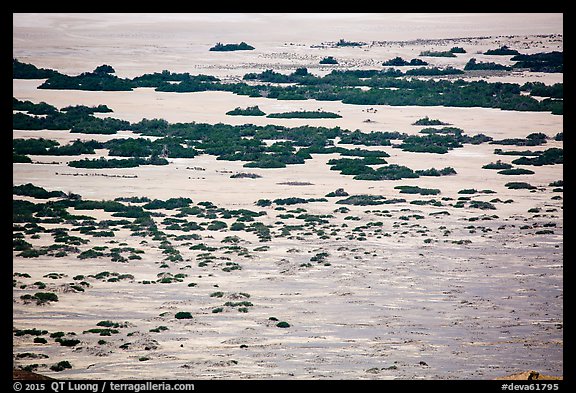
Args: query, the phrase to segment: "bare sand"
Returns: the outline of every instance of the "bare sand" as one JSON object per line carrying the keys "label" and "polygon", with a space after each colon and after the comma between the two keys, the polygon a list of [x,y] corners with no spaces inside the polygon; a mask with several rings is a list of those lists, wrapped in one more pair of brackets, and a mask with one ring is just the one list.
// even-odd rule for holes
{"label": "bare sand", "polygon": [[[80,343],[74,347],[62,347],[46,336],[49,344],[35,344],[29,335],[13,337],[15,366],[39,364],[37,372],[60,379],[488,379],[532,369],[548,375],[563,375],[563,203],[547,184],[563,178],[563,165],[531,167],[535,175],[504,176],[480,167],[498,159],[508,162],[517,157],[493,155],[494,148],[526,150],[522,147],[481,144],[455,149],[444,155],[405,152],[384,146],[391,156],[387,161],[417,169],[453,167],[458,175],[376,182],[358,181],[331,170],[326,161],[339,155],[316,155],[304,164],[281,169],[242,168],[243,162],[218,160],[206,154],[190,159],[169,159],[169,166],[98,170],[76,169],[65,164],[76,157],[31,156],[35,164],[13,164],[13,185],[32,183],[47,189],[78,193],[85,199],[102,200],[134,196],[156,198],[190,197],[194,205],[205,200],[227,209],[249,209],[268,213],[256,220],[272,227],[273,240],[261,243],[253,232],[199,231],[202,241],[170,241],[182,254],[184,262],[166,262],[159,242],[132,235],[129,229],[117,229],[114,239],[81,235],[91,242],[78,247],[83,251],[98,246],[112,248],[122,244],[144,251],[142,258],[120,263],[105,257],[80,260],[72,252],[63,257],[21,258],[14,251],[13,272],[30,274],[30,278],[15,275],[13,328],[73,332]],[[341,67],[374,68],[393,56],[415,57],[423,50],[464,46],[468,53],[456,60],[430,59],[440,65],[461,66],[478,52],[505,44],[535,52],[562,49],[562,14],[401,14],[217,14],[159,15],[101,14],[14,14],[13,44],[14,58],[71,74],[88,71],[103,63],[112,65],[120,76],[130,77],[164,69],[176,72],[205,73],[234,80],[246,73],[268,69],[289,71],[304,65],[313,73],[329,72],[316,62],[330,54],[342,59]],[[552,137],[563,130],[563,117],[541,112],[520,112],[481,108],[363,106],[321,101],[284,101],[240,96],[225,92],[163,93],[142,87],[131,92],[100,92],[41,90],[39,80],[13,80],[14,97],[58,106],[107,104],[113,111],[110,116],[135,122],[145,118],[163,118],[171,122],[340,126],[350,130],[417,132],[422,128],[411,124],[424,116],[445,121],[471,135],[483,133],[496,139],[520,138],[537,131]],[[328,224],[293,231],[291,236],[279,237],[282,226],[303,224],[302,219],[277,217],[287,212],[254,206],[256,200],[292,197],[319,198],[341,187],[351,194],[371,194],[406,198],[406,203],[376,206],[348,206],[349,213],[335,213],[337,198],[285,208],[305,208],[308,214],[333,215]],[[514,200],[489,211],[409,204],[422,196],[398,194],[397,184],[441,189],[440,197],[458,198],[464,188],[489,189],[497,193],[476,195],[474,200]],[[230,109],[255,105],[267,113],[320,109],[339,113],[343,118],[319,120],[226,116]],[[13,138],[50,138],[63,144],[78,138],[102,140],[138,136],[123,130],[117,135],[87,135],[58,131],[13,130]],[[485,77],[489,81],[542,81],[547,84],[562,82],[562,74],[521,73]],[[37,292],[35,281],[46,282],[46,290],[57,293],[60,301],[41,306],[20,300],[22,295]],[[257,51],[227,54],[207,52],[215,42],[253,43]],[[85,332],[104,319],[127,324],[108,337]],[[202,251],[189,248],[200,242],[214,248],[217,259],[206,266],[197,266]],[[334,48],[328,45],[341,39],[375,42],[369,48]],[[227,252],[225,236],[240,236],[238,245],[247,249],[251,257]],[[182,282],[145,284],[165,273],[186,275]],[[105,271],[132,275],[117,282],[87,277]],[[526,181],[538,187],[537,191],[507,189],[505,182]],[[53,237],[43,232],[37,239],[25,238],[36,247],[52,245]],[[354,228],[379,221],[381,232],[364,228],[365,240],[359,240]],[[79,274],[91,285],[82,293],[70,289]],[[100,210],[75,212],[103,220],[116,218]],[[48,367],[64,359],[70,362],[73,368],[56,373]],[[231,173],[250,172],[263,177],[255,179],[231,179]],[[250,300],[247,313],[223,304]],[[309,260],[321,251],[329,254],[326,266]],[[173,318],[178,311],[191,311],[193,320]],[[553,225],[553,234],[535,234],[545,224]],[[227,261],[240,264],[241,270],[223,271]],[[562,146],[562,142],[551,140],[536,150]],[[48,355],[48,359],[17,357],[25,353]],[[289,323],[289,328],[279,328],[270,316]],[[51,271],[64,274],[60,279],[45,278]],[[164,230],[176,237],[190,232]],[[41,224],[48,229],[71,225]],[[527,213],[530,208],[541,208],[541,214]],[[162,210],[169,218],[176,211]]]}

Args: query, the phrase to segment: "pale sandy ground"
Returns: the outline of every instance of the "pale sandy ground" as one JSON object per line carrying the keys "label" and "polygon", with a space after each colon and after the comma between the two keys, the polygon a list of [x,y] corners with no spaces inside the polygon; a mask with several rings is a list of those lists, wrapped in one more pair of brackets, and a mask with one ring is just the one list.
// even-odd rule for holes
{"label": "pale sandy ground", "polygon": [[[454,167],[458,175],[440,178],[424,177],[393,182],[356,181],[330,170],[326,162],[339,155],[315,155],[313,160],[283,169],[244,169],[241,162],[219,161],[207,154],[191,159],[170,159],[169,166],[103,170],[73,169],[65,163],[78,157],[31,157],[42,164],[13,164],[13,184],[31,183],[52,190],[79,193],[86,199],[113,199],[119,196],[147,196],[151,198],[190,197],[194,202],[211,201],[219,207],[267,211],[267,215],[256,220],[275,226],[274,234],[279,234],[278,211],[254,206],[256,200],[291,197],[318,198],[341,187],[351,194],[364,193],[406,198],[407,204],[351,207],[349,214],[334,213],[335,201],[297,205],[312,214],[334,214],[330,223],[343,231],[324,240],[310,230],[261,244],[252,232],[199,232],[208,246],[220,247],[225,236],[238,234],[253,258],[224,254],[224,249],[212,253],[239,263],[243,270],[222,272],[224,259],[203,268],[197,266],[197,252],[174,240],[186,261],[159,268],[164,258],[157,240],[143,244],[126,229],[116,232],[115,240],[145,251],[143,259],[117,264],[106,258],[80,260],[75,257],[23,259],[14,252],[13,271],[31,274],[31,278],[14,277],[28,289],[14,288],[13,327],[75,332],[82,343],[74,348],[32,343],[32,336],[14,337],[14,354],[29,352],[49,355],[48,359],[17,359],[15,365],[46,364],[37,371],[60,378],[95,379],[245,379],[366,379],[486,379],[532,369],[551,375],[563,375],[563,239],[562,201],[554,200],[549,183],[563,178],[563,165],[528,167],[537,173],[527,176],[504,176],[480,167],[499,158],[508,163],[516,157],[493,155],[494,148],[526,150],[522,147],[483,144],[456,149],[444,155],[408,153],[388,147],[389,161],[416,169]],[[464,46],[468,53],[447,64],[461,67],[478,52],[504,44],[527,51],[562,50],[562,37],[542,38],[536,34],[562,34],[562,15],[376,15],[175,15],[14,15],[13,50],[19,60],[69,73],[85,72],[103,63],[112,65],[122,77],[167,69],[180,72],[205,73],[233,79],[246,73],[270,68],[287,72],[304,65],[314,73],[329,72],[316,62],[328,54],[344,60],[342,67],[379,68],[382,61],[399,55],[409,60],[422,51]],[[343,128],[417,133],[421,128],[410,124],[425,116],[448,122],[470,134],[483,133],[497,139],[519,137],[541,131],[552,137],[563,130],[562,115],[477,108],[409,107],[346,105],[339,102],[283,101],[239,96],[224,92],[160,93],[144,88],[130,92],[38,91],[39,80],[13,82],[14,97],[58,106],[106,104],[115,111],[109,115],[134,122],[147,118],[163,118],[171,122],[339,126]],[[497,192],[473,198],[479,200],[515,200],[489,211],[413,205],[407,202],[430,197],[398,194],[395,185],[414,185],[441,189],[443,195],[456,199],[463,188],[491,189]],[[228,109],[257,105],[266,113],[319,109],[341,113],[341,120],[279,119],[225,116]],[[478,37],[491,35],[498,38],[428,43],[390,43],[364,48],[309,48],[337,39],[376,41]],[[86,276],[104,271],[132,274],[135,279],[109,283],[87,278],[92,286],[82,293],[65,292],[65,284],[80,273]],[[13,138],[44,137],[64,143],[77,138],[103,140],[136,136],[126,131],[113,136],[72,134],[65,131],[13,131]],[[33,282],[44,281],[61,299],[45,307],[22,303],[20,295],[34,292]],[[489,81],[561,83],[562,74],[516,73],[511,76],[492,76]],[[371,221],[382,221],[387,237],[368,236],[367,241],[347,240],[353,228]],[[131,323],[118,334],[108,337],[82,333],[103,319]],[[245,41],[258,47],[255,52],[224,54],[207,51],[217,42]],[[240,293],[249,293],[253,305],[246,314],[229,307],[222,313],[211,312]],[[141,285],[165,272],[188,274],[182,283]],[[330,266],[299,267],[318,252],[328,251]],[[526,181],[541,188],[535,192],[506,189],[505,182]],[[554,235],[536,235],[536,224],[555,223]],[[47,368],[61,360],[68,360],[74,367],[58,374]],[[85,237],[91,240],[82,250],[99,245],[117,247],[106,238]],[[261,174],[262,179],[229,179],[236,171]],[[51,245],[52,237],[43,233],[39,239],[26,239],[36,246]],[[100,220],[115,218],[101,211],[81,211]],[[173,314],[179,311],[191,311],[193,320],[175,320]],[[279,329],[268,318],[273,316],[292,325],[289,329]],[[402,221],[400,215],[422,214],[425,219]],[[57,280],[42,277],[50,271],[67,275]],[[486,214],[499,216],[492,220],[466,221]],[[307,187],[277,184],[296,181],[313,183]],[[532,150],[563,146],[553,140]],[[539,217],[526,212],[532,207],[543,209]],[[162,324],[170,329],[159,333],[148,332]],[[444,65],[445,59],[429,58],[432,64]],[[269,245],[269,251],[252,251],[260,245]],[[225,292],[223,298],[209,297],[215,291]],[[348,215],[361,217],[361,221],[343,220]],[[301,224],[302,220],[286,219],[285,224]],[[429,216],[444,209],[451,215]],[[379,216],[381,210],[389,210],[391,217]],[[470,240],[471,244],[455,245],[457,240]],[[129,349],[118,349],[123,343],[131,343]],[[135,179],[101,175],[129,175]]]}

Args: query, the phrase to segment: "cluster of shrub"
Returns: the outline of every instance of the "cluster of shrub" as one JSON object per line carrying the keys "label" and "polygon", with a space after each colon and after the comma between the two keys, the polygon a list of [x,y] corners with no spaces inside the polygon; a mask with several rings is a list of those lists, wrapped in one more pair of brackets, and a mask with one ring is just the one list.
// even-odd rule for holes
{"label": "cluster of shrub", "polygon": [[332,56],[327,56],[320,60],[319,64],[338,64],[338,61]]}
{"label": "cluster of shrub", "polygon": [[389,199],[380,195],[376,195],[360,194],[358,195],[354,195],[344,199],[337,201],[336,204],[340,204],[362,206],[366,206],[388,204],[404,203],[406,200],[402,198],[395,198]]}
{"label": "cluster of shrub", "polygon": [[[302,164],[314,154],[340,153],[345,156],[360,156],[363,160],[345,160],[331,163],[335,170],[343,170],[343,174],[353,174],[369,180],[395,178],[383,169],[374,170],[366,165],[387,164],[382,158],[390,156],[385,152],[337,147],[332,145],[333,138],[340,137],[340,143],[373,146],[391,146],[391,140],[402,140],[396,147],[406,151],[444,154],[451,149],[461,147],[466,143],[477,144],[492,140],[481,133],[471,137],[456,127],[425,128],[420,131],[424,136],[403,133],[378,131],[367,133],[356,130],[352,132],[335,127],[331,128],[305,126],[297,127],[241,125],[237,126],[223,124],[187,123],[172,124],[160,119],[144,119],[137,123],[123,123],[123,127],[144,136],[155,136],[160,138],[153,140],[141,138],[112,139],[106,142],[88,141],[76,141],[69,145],[59,147],[57,142],[43,139],[14,140],[14,153],[19,155],[28,154],[92,154],[96,148],[107,148],[110,156],[128,157],[124,160],[99,158],[70,161],[69,166],[87,168],[133,167],[140,165],[165,165],[169,162],[164,157],[179,157],[190,158],[202,153],[216,155],[219,160],[248,161],[244,167],[282,168],[292,164]],[[445,124],[437,120],[422,118],[416,124]],[[452,173],[431,170],[420,175],[438,176]],[[82,121],[88,122],[95,117],[85,109]],[[528,141],[540,141],[540,135],[535,133],[527,137]],[[264,140],[284,140],[268,145]],[[68,110],[64,116],[72,111]],[[310,112],[315,114],[323,112]]]}
{"label": "cluster of shrub", "polygon": [[219,42],[209,49],[209,51],[228,51],[249,50],[254,50],[255,48],[243,41],[238,44],[223,44]]}
{"label": "cluster of shrub", "polygon": [[431,195],[435,195],[440,194],[440,190],[438,189],[422,188],[418,186],[417,186],[399,185],[401,186],[396,186],[393,188],[400,190],[400,193],[409,194]]}
{"label": "cluster of shrub", "polygon": [[405,151],[416,152],[422,152],[444,154],[455,148],[462,147],[464,143],[479,144],[493,140],[492,138],[482,134],[477,134],[473,136],[469,136],[463,133],[463,130],[455,127],[444,127],[439,129],[433,128],[425,128],[420,131],[425,136],[412,135],[404,137],[402,143],[395,146]]}
{"label": "cluster of shrub", "polygon": [[437,125],[449,125],[451,124],[447,123],[441,121],[437,119],[431,119],[427,116],[425,116],[425,117],[418,120],[411,124],[414,125],[434,126]]}
{"label": "cluster of shrub", "polygon": [[530,165],[539,166],[546,165],[563,164],[563,149],[559,148],[551,148],[544,151],[540,152],[536,157],[530,158],[523,156],[519,158],[512,161],[512,163],[519,165]]}
{"label": "cluster of shrub", "polygon": [[[476,106],[525,111],[551,111],[555,113],[562,113],[563,100],[536,100],[529,96],[521,95],[519,84],[479,81],[466,82],[460,79],[453,82],[442,80],[408,80],[399,78],[403,73],[398,70],[374,70],[334,71],[323,77],[312,76],[302,67],[288,77],[268,70],[260,74],[245,74],[245,80],[257,80],[283,83],[288,82],[298,84],[289,86],[249,85],[245,83],[221,83],[217,78],[205,75],[173,74],[167,71],[160,74],[149,74],[131,79],[118,78],[107,69],[96,72],[101,66],[94,71],[81,74],[73,77],[58,73],[48,78],[40,88],[94,90],[130,90],[139,86],[154,87],[159,91],[188,92],[213,90],[224,91],[256,97],[262,96],[279,99],[300,99],[339,100],[345,103],[367,105],[373,104],[392,105],[415,105],[422,106],[435,105],[465,107]],[[423,70],[409,70],[415,74],[432,75],[452,74],[460,71],[451,69],[442,70],[434,69]],[[28,66],[24,67],[14,58],[14,68],[20,71],[14,73],[14,78],[26,77]],[[368,90],[345,88],[351,86],[368,86]],[[522,63],[542,58],[549,59],[545,55],[536,58],[530,57]],[[324,59],[335,63],[335,59]],[[547,65],[540,68],[552,67]]]}
{"label": "cluster of shrub", "polygon": [[465,71],[478,70],[503,70],[508,71],[512,70],[512,67],[492,62],[477,62],[475,58],[471,58],[467,63],[464,68]]}
{"label": "cluster of shrub", "polygon": [[344,39],[340,39],[335,45],[337,47],[355,47],[365,45],[367,44],[363,42],[349,41],[348,41]]}
{"label": "cluster of shrub", "polygon": [[500,140],[496,140],[490,141],[490,144],[508,145],[523,146],[536,146],[541,145],[547,143],[548,138],[546,134],[540,132],[536,132],[528,135],[524,138],[508,138]]}
{"label": "cluster of shrub", "polygon": [[295,111],[279,113],[272,113],[267,115],[266,117],[271,118],[304,118],[308,119],[327,118],[341,118],[342,116],[336,113],[323,111]]}
{"label": "cluster of shrub", "polygon": [[386,61],[381,64],[384,66],[425,66],[429,64],[425,61],[420,59],[415,58],[408,61],[405,60],[401,57],[396,57],[394,58]]}
{"label": "cluster of shrub", "polygon": [[[111,117],[103,118],[95,117],[93,113],[106,113],[111,111],[106,105],[100,105],[96,107],[89,107],[81,105],[59,109],[45,103],[35,104],[28,101],[23,101],[13,98],[13,110],[25,111],[31,114],[19,112],[13,114],[13,128],[24,130],[38,130],[42,129],[57,130],[70,130],[74,133],[114,134],[119,130],[128,128],[130,123],[126,121],[112,118]],[[35,116],[41,114],[45,116]]]}
{"label": "cluster of shrub", "polygon": [[248,107],[244,109],[237,107],[233,110],[226,112],[226,115],[241,116],[263,116],[267,114],[261,110],[258,106],[251,106],[253,107]]}
{"label": "cluster of shrub", "polygon": [[353,179],[358,180],[398,180],[404,178],[417,178],[421,176],[447,176],[457,174],[453,167],[447,167],[440,170],[433,168],[415,171],[405,166],[394,164],[380,166],[376,169],[372,168],[371,165],[377,165],[388,164],[382,157],[375,157],[369,156],[358,159],[345,158],[335,159],[328,160],[328,165],[331,165],[330,169],[338,171],[344,175],[354,175]]}
{"label": "cluster of shrub", "polygon": [[149,158],[108,159],[102,157],[95,159],[91,159],[85,158],[81,160],[77,160],[68,162],[69,166],[76,168],[96,169],[103,168],[130,168],[137,167],[141,165],[168,165],[168,160],[157,156],[153,156]]}

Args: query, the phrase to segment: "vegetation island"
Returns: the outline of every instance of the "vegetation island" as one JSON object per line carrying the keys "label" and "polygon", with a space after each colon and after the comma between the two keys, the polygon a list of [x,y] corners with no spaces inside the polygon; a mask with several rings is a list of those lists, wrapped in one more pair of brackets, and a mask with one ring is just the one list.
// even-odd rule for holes
{"label": "vegetation island", "polygon": [[252,46],[244,42],[242,42],[238,44],[230,43],[232,44],[223,44],[219,42],[209,49],[209,51],[225,51],[223,52],[230,51],[249,50],[253,50],[256,49]]}

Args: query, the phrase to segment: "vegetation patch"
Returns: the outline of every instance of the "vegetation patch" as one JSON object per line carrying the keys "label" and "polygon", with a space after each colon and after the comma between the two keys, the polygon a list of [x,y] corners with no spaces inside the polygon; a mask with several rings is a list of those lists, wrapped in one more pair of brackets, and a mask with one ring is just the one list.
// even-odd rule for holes
{"label": "vegetation patch", "polygon": [[328,57],[325,57],[321,60],[320,60],[319,64],[338,64],[338,62],[335,58],[331,56],[326,56]]}
{"label": "vegetation patch", "polygon": [[372,195],[362,194],[360,195],[354,195],[342,200],[337,201],[336,204],[341,204],[362,206],[373,205],[391,204],[407,202],[405,199],[387,199],[386,197],[378,195]]}
{"label": "vegetation patch", "polygon": [[494,162],[492,162],[481,167],[484,169],[492,169],[499,170],[510,169],[514,166],[510,164],[502,162],[501,160],[497,160],[494,164]]}
{"label": "vegetation patch", "polygon": [[477,62],[475,58],[471,58],[467,63],[463,69],[467,71],[476,70],[503,70],[508,71],[512,70],[512,67],[492,62]]}
{"label": "vegetation patch", "polygon": [[427,116],[425,116],[425,117],[418,120],[411,124],[414,125],[428,126],[443,125],[449,125],[451,124],[447,123],[441,121],[437,119],[431,119]]}
{"label": "vegetation patch", "polygon": [[[345,103],[367,105],[424,105],[496,107],[507,110],[549,111],[555,114],[563,114],[563,101],[547,99],[539,101],[529,96],[522,95],[519,84],[479,81],[468,82],[461,80],[452,81],[442,80],[434,81],[408,80],[396,77],[404,75],[401,71],[393,69],[379,70],[335,70],[322,77],[312,75],[302,68],[290,75],[282,77],[295,84],[290,86],[248,85],[244,83],[222,83],[216,78],[205,75],[192,76],[187,73],[175,74],[167,71],[160,74],[147,74],[131,79],[118,78],[105,70],[96,70],[73,77],[57,73],[47,79],[40,88],[92,90],[129,90],[140,86],[155,87],[157,91],[189,92],[215,90],[227,91],[255,97],[264,96],[277,99],[298,99],[339,100]],[[562,72],[563,52],[552,52],[547,54],[519,55],[512,58],[516,63],[514,67],[537,69],[547,72]],[[22,127],[13,127],[17,129],[69,129],[55,124],[56,116],[48,115],[49,119],[32,117],[22,113],[15,113],[12,121]],[[126,122],[121,127],[119,120],[108,118],[91,118],[78,131],[87,132],[102,132],[108,129],[112,134],[125,126]],[[452,51],[439,52],[425,51],[420,54],[426,56],[445,56],[456,57]],[[321,64],[337,64],[337,60],[332,57],[323,58]],[[366,90],[351,87],[368,86],[373,88]],[[57,112],[58,122],[62,116]],[[168,83],[174,81],[180,83]]]}
{"label": "vegetation patch", "polygon": [[323,111],[291,111],[293,112],[276,113],[272,113],[267,115],[266,117],[271,118],[304,118],[308,119],[329,118],[341,118],[342,116],[336,113],[329,112]]}
{"label": "vegetation patch", "polygon": [[505,186],[510,189],[526,189],[533,190],[537,188],[537,187],[525,182],[508,182],[510,183],[506,183]]}
{"label": "vegetation patch", "polygon": [[517,55],[520,53],[516,50],[512,49],[505,45],[502,46],[496,49],[490,49],[484,52],[483,54],[488,55]]}
{"label": "vegetation patch", "polygon": [[72,367],[72,365],[67,361],[61,361],[56,364],[52,365],[49,369],[56,372],[60,372],[65,370],[66,369],[71,369]]}
{"label": "vegetation patch", "polygon": [[563,149],[559,148],[551,148],[541,152],[534,158],[523,157],[513,160],[512,163],[519,165],[530,165],[539,166],[546,165],[563,164]]}
{"label": "vegetation patch", "polygon": [[178,319],[191,319],[193,318],[190,312],[179,312],[175,314],[175,318]]}
{"label": "vegetation patch", "polygon": [[507,169],[501,170],[497,172],[498,174],[507,175],[530,175],[535,173],[534,171],[522,168],[509,168],[511,169]]}
{"label": "vegetation patch", "polygon": [[415,58],[410,60],[411,61],[407,61],[400,57],[396,57],[394,58],[386,61],[381,64],[384,66],[423,66],[428,65],[428,63],[420,59]]}
{"label": "vegetation patch", "polygon": [[238,44],[233,43],[227,44],[223,44],[219,42],[209,49],[209,51],[223,51],[225,52],[230,51],[248,50],[252,50],[256,49],[252,46],[243,41]]}
{"label": "vegetation patch", "polygon": [[27,301],[36,301],[38,305],[46,304],[47,303],[51,302],[55,302],[59,300],[58,296],[54,293],[50,292],[38,292],[33,295],[23,295],[22,294],[21,299]]}
{"label": "vegetation patch", "polygon": [[267,114],[261,110],[258,106],[252,106],[244,109],[237,107],[233,110],[226,112],[226,115],[239,116],[263,116]]}
{"label": "vegetation patch", "polygon": [[456,55],[451,51],[434,51],[426,50],[428,51],[424,51],[420,52],[419,56],[436,57],[456,57]]}
{"label": "vegetation patch", "polygon": [[399,185],[401,186],[396,186],[393,188],[400,190],[400,193],[409,194],[431,195],[435,195],[440,194],[440,190],[436,189],[422,188],[418,186],[405,186]]}

